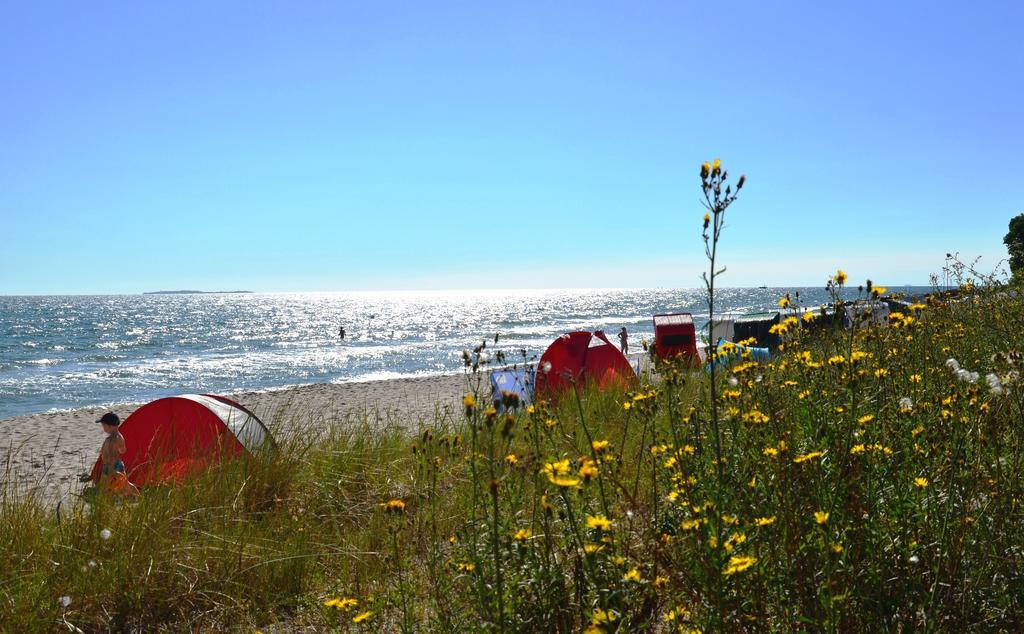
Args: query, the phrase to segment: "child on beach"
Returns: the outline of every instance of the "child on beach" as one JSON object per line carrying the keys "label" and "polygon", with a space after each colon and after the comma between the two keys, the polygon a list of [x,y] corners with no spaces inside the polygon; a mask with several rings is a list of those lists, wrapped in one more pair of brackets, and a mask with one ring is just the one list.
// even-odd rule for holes
{"label": "child on beach", "polygon": [[107,436],[100,449],[101,469],[96,484],[102,488],[121,495],[125,495],[137,493],[135,487],[128,481],[125,466],[120,456],[126,452],[126,445],[125,440],[119,429],[121,422],[118,416],[109,411],[98,420]]}

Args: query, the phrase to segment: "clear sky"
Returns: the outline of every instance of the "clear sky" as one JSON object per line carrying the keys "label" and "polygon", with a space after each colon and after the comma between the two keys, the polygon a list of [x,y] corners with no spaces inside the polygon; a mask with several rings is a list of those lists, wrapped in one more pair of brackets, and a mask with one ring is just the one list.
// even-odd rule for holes
{"label": "clear sky", "polygon": [[698,165],[718,155],[735,177],[745,172],[749,182],[730,214],[721,256],[729,268],[722,285],[816,285],[840,265],[856,280],[869,276],[885,284],[925,283],[951,250],[993,266],[1006,254],[1001,242],[1009,218],[1024,211],[1024,5],[1018,2],[679,2],[331,2],[5,3],[0,16],[0,294],[122,292],[185,288],[272,291],[303,290],[697,286],[702,265]]}

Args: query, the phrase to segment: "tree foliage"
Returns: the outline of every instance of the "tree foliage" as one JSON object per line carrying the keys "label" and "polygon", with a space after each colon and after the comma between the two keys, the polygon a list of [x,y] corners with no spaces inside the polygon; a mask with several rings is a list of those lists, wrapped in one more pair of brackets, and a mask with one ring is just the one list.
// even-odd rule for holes
{"label": "tree foliage", "polygon": [[1009,221],[1009,229],[1003,240],[1008,250],[1010,267],[1013,277],[1018,280],[1024,277],[1024,212],[1016,216]]}

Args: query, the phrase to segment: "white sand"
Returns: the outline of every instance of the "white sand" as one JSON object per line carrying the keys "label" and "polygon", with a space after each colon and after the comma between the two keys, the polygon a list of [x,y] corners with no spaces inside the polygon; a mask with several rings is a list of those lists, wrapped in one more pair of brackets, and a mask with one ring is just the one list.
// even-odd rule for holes
{"label": "white sand", "polygon": [[[227,395],[251,410],[280,436],[299,426],[340,424],[368,419],[372,422],[405,425],[412,429],[420,423],[434,421],[437,413],[459,415],[461,408],[461,396],[467,391],[468,383],[465,374],[353,383],[308,385],[274,391],[238,393]],[[77,475],[91,470],[104,437],[101,427],[94,422],[106,411],[113,411],[125,420],[141,403],[107,407],[91,407],[59,412],[35,414],[0,420],[0,435],[6,447],[0,450],[0,457],[7,456],[0,464],[0,486],[16,484],[20,487],[38,487],[45,495],[57,497],[78,486]]]}

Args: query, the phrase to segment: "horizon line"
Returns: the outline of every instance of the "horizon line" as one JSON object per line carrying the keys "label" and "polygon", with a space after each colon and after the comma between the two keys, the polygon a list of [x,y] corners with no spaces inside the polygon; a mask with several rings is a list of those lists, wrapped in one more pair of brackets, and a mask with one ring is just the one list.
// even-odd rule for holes
{"label": "horizon line", "polygon": [[[635,287],[537,287],[447,288],[412,289],[408,288],[376,289],[320,290],[252,290],[183,292],[179,291],[84,292],[0,293],[0,297],[70,297],[115,296],[176,295],[234,295],[335,294],[411,293],[460,293],[533,292],[596,291],[691,290],[707,290],[697,286],[637,286]],[[824,285],[769,285],[747,286],[717,286],[715,290],[747,289],[766,290],[777,289],[781,290],[794,289],[825,289]],[[887,284],[891,288],[931,288],[935,285],[930,283]],[[935,288],[952,288],[948,285]],[[857,288],[851,284],[845,288]]]}

